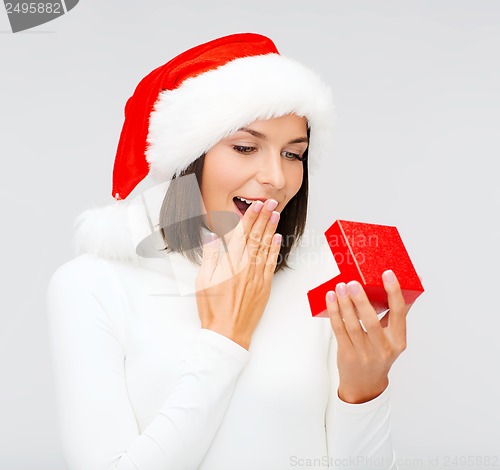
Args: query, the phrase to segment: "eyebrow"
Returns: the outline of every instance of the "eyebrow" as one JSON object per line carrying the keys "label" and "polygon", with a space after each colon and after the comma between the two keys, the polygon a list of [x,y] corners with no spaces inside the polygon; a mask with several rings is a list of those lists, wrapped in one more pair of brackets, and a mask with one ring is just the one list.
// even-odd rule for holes
{"label": "eyebrow", "polygon": [[[237,131],[241,131],[246,132],[252,135],[257,138],[261,139],[262,140],[267,140],[267,136],[264,134],[255,130],[246,128],[241,128]],[[309,141],[307,137],[301,137],[292,140],[287,144],[302,143],[309,143]]]}

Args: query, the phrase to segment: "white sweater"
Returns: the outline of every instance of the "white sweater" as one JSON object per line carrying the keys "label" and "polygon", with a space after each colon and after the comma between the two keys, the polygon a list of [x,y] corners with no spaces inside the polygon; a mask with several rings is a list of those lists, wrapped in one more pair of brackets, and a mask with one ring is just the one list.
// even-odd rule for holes
{"label": "white sweater", "polygon": [[338,399],[338,372],[336,364],[336,341],[328,318],[311,317],[306,291],[334,276],[330,269],[307,268],[311,261],[306,250],[291,263],[295,268],[279,272],[274,277],[269,302],[254,334],[248,351],[223,335],[201,328],[194,293],[194,279],[198,268],[180,254],[170,254],[162,259],[144,259],[141,265],[84,254],[60,266],[50,280],[47,295],[50,345],[63,450],[69,470],[262,470],[350,468],[397,468],[391,440],[389,387],[377,398],[362,404],[348,404]]}

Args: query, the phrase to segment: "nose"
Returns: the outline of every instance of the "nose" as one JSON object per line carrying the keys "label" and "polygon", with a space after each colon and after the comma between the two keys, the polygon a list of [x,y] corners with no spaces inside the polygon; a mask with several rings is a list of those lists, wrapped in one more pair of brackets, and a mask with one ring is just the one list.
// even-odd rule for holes
{"label": "nose", "polygon": [[262,160],[258,173],[257,179],[260,184],[270,184],[274,189],[279,190],[283,188],[286,182],[286,177],[283,168],[283,159],[279,151],[274,151],[266,154]]}

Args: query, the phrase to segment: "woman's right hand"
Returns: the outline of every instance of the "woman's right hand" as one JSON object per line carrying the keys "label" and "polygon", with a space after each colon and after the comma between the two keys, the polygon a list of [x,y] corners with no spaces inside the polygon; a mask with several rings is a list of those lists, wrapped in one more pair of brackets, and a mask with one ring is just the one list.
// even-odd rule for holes
{"label": "woman's right hand", "polygon": [[[276,206],[276,202],[269,198],[264,205],[261,201],[254,201],[246,211],[235,228],[227,245],[227,252],[220,253],[219,240],[204,244],[202,263],[195,282],[198,311],[202,327],[219,333],[248,349],[254,331],[262,316],[270,295],[271,285],[281,245],[281,235],[275,233],[280,214],[272,211]],[[275,214],[272,221],[271,214]]]}

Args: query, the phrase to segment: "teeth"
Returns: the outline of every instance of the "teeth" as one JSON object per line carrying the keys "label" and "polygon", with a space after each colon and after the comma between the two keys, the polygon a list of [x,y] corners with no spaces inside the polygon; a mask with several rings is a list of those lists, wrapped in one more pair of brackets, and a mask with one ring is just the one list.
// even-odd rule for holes
{"label": "teeth", "polygon": [[238,196],[235,197],[247,203],[248,204],[252,204],[253,201],[249,200],[246,199]]}

